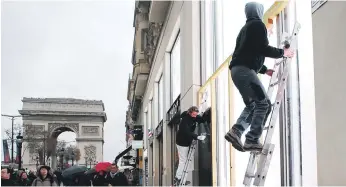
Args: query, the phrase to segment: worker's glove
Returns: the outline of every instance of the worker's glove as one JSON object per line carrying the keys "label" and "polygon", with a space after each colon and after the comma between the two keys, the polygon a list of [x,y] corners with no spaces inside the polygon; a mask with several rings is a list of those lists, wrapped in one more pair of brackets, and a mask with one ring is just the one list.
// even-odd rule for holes
{"label": "worker's glove", "polygon": [[197,139],[203,141],[206,137],[207,136],[201,135],[197,137]]}

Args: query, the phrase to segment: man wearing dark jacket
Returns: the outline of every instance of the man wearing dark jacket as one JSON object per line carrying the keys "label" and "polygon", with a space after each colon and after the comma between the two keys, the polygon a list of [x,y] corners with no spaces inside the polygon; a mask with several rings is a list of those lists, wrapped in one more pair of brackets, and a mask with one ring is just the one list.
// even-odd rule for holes
{"label": "man wearing dark jacket", "polygon": [[[246,106],[235,124],[229,132],[225,135],[225,139],[230,142],[234,148],[240,151],[252,151],[261,150],[263,146],[259,141],[261,135],[267,118],[271,111],[271,103],[262,84],[257,75],[257,73],[272,75],[273,70],[267,68],[264,64],[265,57],[275,58],[288,57],[293,57],[294,53],[291,49],[281,49],[270,46],[267,36],[267,30],[265,25],[262,20],[264,10],[263,5],[253,2],[246,4],[245,9],[246,19],[247,17],[246,23],[240,31],[236,40],[236,45],[230,65],[232,80],[242,96],[244,102]],[[251,125],[250,132],[246,134],[246,140],[243,147],[241,140],[242,133]]]}
{"label": "man wearing dark jacket", "polygon": [[106,180],[109,185],[114,186],[128,186],[128,181],[126,175],[119,171],[119,170],[116,164],[113,163],[111,166],[111,170],[110,171],[106,176]]}
{"label": "man wearing dark jacket", "polygon": [[193,140],[204,140],[206,136],[198,136],[198,135],[194,133],[196,127],[196,123],[200,124],[205,122],[204,118],[198,115],[199,112],[197,107],[193,106],[186,111],[181,114],[181,122],[180,122],[178,131],[176,137],[176,144],[179,157],[179,162],[174,181],[174,185],[178,185],[180,182],[183,172],[184,166],[187,160],[188,152]]}

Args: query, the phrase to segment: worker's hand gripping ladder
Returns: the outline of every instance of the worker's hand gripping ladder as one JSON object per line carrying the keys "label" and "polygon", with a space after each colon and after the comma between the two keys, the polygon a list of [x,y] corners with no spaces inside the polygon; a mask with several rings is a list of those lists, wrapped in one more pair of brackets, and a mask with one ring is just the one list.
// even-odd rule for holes
{"label": "worker's hand gripping ladder", "polygon": [[[263,129],[267,131],[266,137],[264,141],[263,148],[261,152],[251,152],[244,179],[243,184],[246,186],[250,186],[253,178],[255,179],[253,185],[258,186],[264,186],[264,184],[269,167],[271,159],[274,149],[275,145],[271,143],[271,141],[274,131],[276,122],[278,117],[279,111],[283,98],[283,94],[285,90],[289,70],[288,65],[291,61],[291,58],[284,58],[279,60],[275,62],[274,68],[274,72],[270,81],[269,87],[267,93],[269,98],[271,98],[273,91],[275,86],[278,85],[275,101],[268,126]],[[283,44],[286,49],[290,47],[294,49],[296,46],[297,40],[297,36],[300,29],[300,23],[295,23],[292,35],[284,40]],[[255,174],[256,165],[257,165],[257,169]],[[280,72],[280,67],[283,69]],[[260,157],[257,163],[256,160]]]}

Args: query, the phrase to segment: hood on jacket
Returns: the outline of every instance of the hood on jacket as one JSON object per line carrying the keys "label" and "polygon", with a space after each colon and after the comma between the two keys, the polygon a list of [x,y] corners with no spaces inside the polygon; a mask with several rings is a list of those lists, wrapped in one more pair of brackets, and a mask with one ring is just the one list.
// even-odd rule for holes
{"label": "hood on jacket", "polygon": [[47,170],[47,174],[46,178],[52,178],[53,177],[51,173],[51,168],[48,166],[42,165],[44,166],[40,166],[38,170],[36,175],[38,176],[36,177],[43,179],[43,175],[42,177],[40,170],[43,168],[45,168]]}
{"label": "hood on jacket", "polygon": [[245,12],[247,20],[252,19],[261,19],[262,21],[263,17],[264,11],[264,6],[262,4],[255,2],[250,2],[245,5]]}

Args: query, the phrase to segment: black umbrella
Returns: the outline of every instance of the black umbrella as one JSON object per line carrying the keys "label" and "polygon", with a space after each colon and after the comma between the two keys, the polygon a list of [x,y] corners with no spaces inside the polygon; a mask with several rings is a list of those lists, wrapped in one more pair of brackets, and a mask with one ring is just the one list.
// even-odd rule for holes
{"label": "black umbrella", "polygon": [[86,175],[90,175],[96,173],[96,170],[93,168],[90,169],[85,172]]}
{"label": "black umbrella", "polygon": [[76,166],[73,166],[63,171],[62,174],[63,177],[68,177],[73,176],[73,175],[78,173],[82,173],[86,171],[87,171],[87,167],[83,166],[79,166],[75,165]]}

